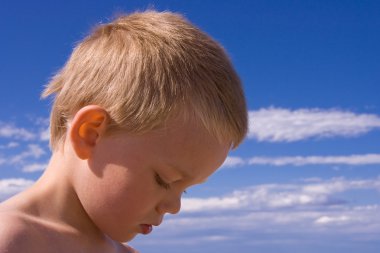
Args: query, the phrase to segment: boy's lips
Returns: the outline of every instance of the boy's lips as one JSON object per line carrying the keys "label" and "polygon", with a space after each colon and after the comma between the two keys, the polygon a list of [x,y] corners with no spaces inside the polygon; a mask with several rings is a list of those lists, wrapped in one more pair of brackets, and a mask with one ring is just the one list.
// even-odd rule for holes
{"label": "boy's lips", "polygon": [[140,224],[141,232],[142,234],[146,235],[152,232],[153,228],[153,226],[159,226],[161,224],[162,220],[161,218],[160,220],[151,224]]}
{"label": "boy's lips", "polygon": [[140,225],[141,231],[141,233],[145,235],[146,235],[152,232],[153,228],[154,227],[150,224],[142,224]]}

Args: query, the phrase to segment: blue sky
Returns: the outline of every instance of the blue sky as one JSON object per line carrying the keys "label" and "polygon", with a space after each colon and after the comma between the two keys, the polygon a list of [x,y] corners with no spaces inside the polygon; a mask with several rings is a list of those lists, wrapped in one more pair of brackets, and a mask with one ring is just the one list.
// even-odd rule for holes
{"label": "blue sky", "polygon": [[48,120],[50,101],[40,101],[39,95],[47,81],[64,63],[75,44],[97,23],[106,22],[115,14],[154,7],[159,10],[169,10],[181,13],[220,42],[227,50],[243,82],[249,107],[250,129],[248,137],[238,149],[232,152],[220,170],[204,185],[191,188],[183,200],[183,209],[180,215],[167,217],[166,222],[151,235],[139,237],[130,243],[142,252],[181,252],[185,253],[206,252],[254,252],[267,253],[294,252],[311,253],[315,252],[374,253],[380,249],[380,63],[380,2],[367,0],[357,1],[320,0],[198,1],[16,1],[4,0],[0,9],[1,38],[0,43],[0,201],[30,186],[41,174],[51,154],[48,148]]}

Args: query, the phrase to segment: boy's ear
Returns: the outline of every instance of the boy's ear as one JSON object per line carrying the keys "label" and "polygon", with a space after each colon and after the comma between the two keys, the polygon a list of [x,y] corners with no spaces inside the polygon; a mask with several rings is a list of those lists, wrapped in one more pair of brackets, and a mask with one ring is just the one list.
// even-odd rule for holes
{"label": "boy's ear", "polygon": [[88,159],[91,155],[93,149],[97,143],[100,137],[104,135],[106,131],[108,122],[108,114],[105,109],[99,106],[95,105],[90,105],[82,108],[76,113],[70,125],[69,132],[69,137],[73,148],[78,157],[83,160]]}

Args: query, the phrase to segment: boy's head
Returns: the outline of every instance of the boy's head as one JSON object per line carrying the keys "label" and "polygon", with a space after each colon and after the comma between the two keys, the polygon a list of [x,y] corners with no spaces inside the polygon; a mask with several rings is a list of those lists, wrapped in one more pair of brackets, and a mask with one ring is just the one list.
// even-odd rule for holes
{"label": "boy's head", "polygon": [[[180,211],[182,193],[192,186],[206,181],[221,165],[225,159],[230,149],[230,142],[221,142],[209,134],[207,130],[196,122],[189,122],[185,123],[180,119],[169,119],[165,128],[156,129],[143,134],[135,135],[128,132],[122,132],[115,135],[105,136],[107,123],[107,112],[95,104],[81,108],[70,123],[64,156],[58,153],[60,167],[55,172],[50,174],[61,183],[67,181],[75,194],[75,198],[69,198],[79,200],[80,206],[79,210],[74,213],[78,216],[85,211],[81,225],[87,221],[96,226],[98,231],[115,241],[123,242],[132,240],[137,234],[148,234],[163,221],[164,215],[168,213],[175,214]],[[69,206],[76,206],[78,202]]]}
{"label": "boy's head", "polygon": [[239,79],[222,47],[208,36],[179,15],[168,12],[147,11],[119,17],[110,23],[97,26],[92,33],[77,45],[63,69],[55,75],[41,96],[55,95],[51,116],[51,147],[56,150],[65,137],[69,122],[78,110],[87,105],[97,105],[105,109],[109,115],[108,133],[122,130],[137,134],[163,127],[169,119],[175,117],[183,117],[184,121],[196,121],[211,134],[222,141],[231,143],[231,147],[236,147],[243,139],[247,130],[247,116],[245,100]]}

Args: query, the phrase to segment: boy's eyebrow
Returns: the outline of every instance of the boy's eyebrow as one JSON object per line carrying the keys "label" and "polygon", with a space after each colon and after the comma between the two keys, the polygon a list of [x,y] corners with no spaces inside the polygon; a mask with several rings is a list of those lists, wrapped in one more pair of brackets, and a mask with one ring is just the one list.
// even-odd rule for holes
{"label": "boy's eyebrow", "polygon": [[176,172],[180,174],[182,178],[185,178],[192,179],[193,177],[183,170],[178,166],[172,164],[168,166],[169,169]]}

